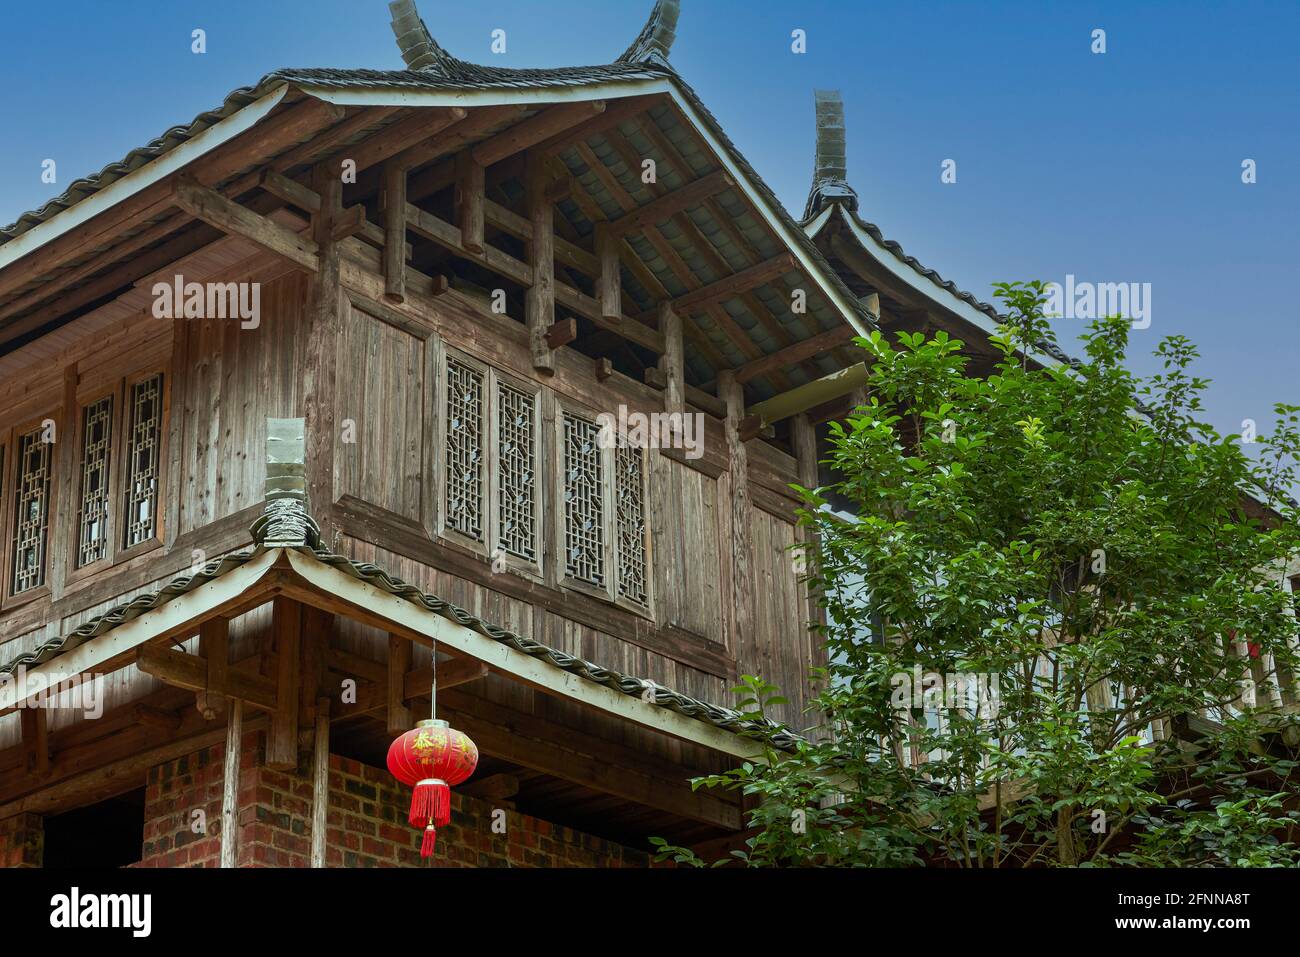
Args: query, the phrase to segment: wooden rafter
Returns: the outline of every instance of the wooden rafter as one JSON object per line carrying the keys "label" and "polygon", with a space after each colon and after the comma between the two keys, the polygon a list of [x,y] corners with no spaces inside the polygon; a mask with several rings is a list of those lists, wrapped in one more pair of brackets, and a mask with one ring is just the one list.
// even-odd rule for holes
{"label": "wooden rafter", "polygon": [[473,161],[481,166],[486,167],[539,144],[549,138],[574,127],[596,115],[604,112],[606,104],[602,99],[558,105],[547,108],[473,147],[471,154]]}
{"label": "wooden rafter", "polygon": [[725,171],[719,170],[689,182],[680,188],[664,193],[654,200],[637,208],[610,222],[608,227],[612,235],[619,237],[646,229],[669,220],[678,213],[699,205],[706,199],[733,186],[734,182]]}
{"label": "wooden rafter", "polygon": [[229,234],[244,238],[300,267],[315,272],[318,268],[317,243],[228,199],[214,190],[200,185],[192,179],[184,178],[176,181],[174,196],[176,205],[192,216]]}
{"label": "wooden rafter", "polygon": [[775,371],[824,352],[830,351],[850,341],[857,333],[852,328],[846,325],[822,333],[746,363],[734,370],[736,381],[743,383],[768,375]]}

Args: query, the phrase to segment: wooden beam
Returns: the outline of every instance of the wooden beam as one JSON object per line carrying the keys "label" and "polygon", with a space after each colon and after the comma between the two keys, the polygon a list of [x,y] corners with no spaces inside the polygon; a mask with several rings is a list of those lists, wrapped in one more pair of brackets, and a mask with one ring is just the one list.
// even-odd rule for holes
{"label": "wooden beam", "polygon": [[605,101],[596,100],[552,106],[484,141],[474,147],[471,154],[474,162],[483,167],[487,167],[507,157],[527,149],[563,131],[576,126],[605,110]]}
{"label": "wooden beam", "polygon": [[768,374],[773,371],[784,369],[803,360],[831,350],[852,340],[858,334],[851,326],[843,325],[831,330],[818,334],[738,367],[734,371],[736,382],[745,383]]}
{"label": "wooden beam", "polygon": [[746,447],[739,433],[740,423],[745,410],[743,388],[730,371],[725,370],[719,374],[718,386],[719,396],[727,405],[725,435],[728,449],[731,535],[729,563],[731,570],[731,639],[728,644],[739,660],[754,647],[753,629],[755,600],[752,548],[752,504],[749,481]]}
{"label": "wooden beam", "polygon": [[30,774],[42,779],[48,775],[50,767],[50,758],[48,724],[48,713],[45,707],[30,705],[22,709],[20,723],[26,770]]}
{"label": "wooden beam", "polygon": [[576,319],[570,318],[556,321],[547,331],[545,337],[548,348],[555,349],[574,341],[577,337],[578,332]]}
{"label": "wooden beam", "polygon": [[607,759],[590,757],[578,751],[576,741],[588,741],[590,736],[564,731],[554,738],[540,730],[515,725],[504,727],[478,716],[477,712],[461,711],[458,700],[456,708],[441,709],[457,729],[469,735],[483,752],[525,767],[544,772],[601,792],[723,828],[736,829],[740,826],[740,811],[736,805],[712,795],[692,791],[686,781],[687,774],[684,770],[679,782],[638,771],[633,763],[635,754],[627,754],[628,765],[616,765]]}
{"label": "wooden beam", "polygon": [[207,223],[228,234],[241,237],[307,270],[314,271],[318,270],[317,243],[267,218],[233,202],[220,194],[189,179],[179,179],[175,185],[175,204],[192,216]]}
{"label": "wooden beam", "polygon": [[487,801],[494,801],[509,800],[515,797],[518,793],[520,786],[519,778],[513,774],[500,773],[473,780],[457,789],[462,793]]}
{"label": "wooden beam", "polygon": [[475,160],[471,151],[465,150],[456,156],[456,188],[454,200],[458,224],[461,230],[463,247],[472,252],[482,254],[484,246],[486,187],[485,166]]}
{"label": "wooden beam", "polygon": [[243,702],[236,698],[231,701],[229,707],[224,759],[222,814],[222,827],[220,843],[220,867],[225,868],[237,867],[239,776],[243,729]]}
{"label": "wooden beam", "polygon": [[[202,658],[155,644],[140,646],[136,651],[136,664],[139,670],[171,686],[197,691],[206,691],[208,682],[208,663]],[[265,711],[276,711],[278,703],[275,687],[267,678],[240,668],[233,668],[228,672],[226,680],[226,697],[234,697]]]}
{"label": "wooden beam", "polygon": [[[72,258],[84,255],[86,250],[110,246],[116,234],[156,219],[174,204],[173,181],[164,181],[153,185],[115,205],[79,228],[65,233],[45,244],[33,254],[0,270],[0,298],[24,285],[35,275],[48,275]],[[343,118],[346,112],[340,107],[309,98],[257,123],[243,134],[196,161],[192,168],[194,178],[201,183],[219,183],[249,166],[265,162],[288,146],[299,143]]]}
{"label": "wooden beam", "polygon": [[526,294],[526,320],[529,333],[531,357],[534,369],[545,374],[553,374],[555,361],[545,335],[554,323],[555,298],[553,205],[545,196],[546,177],[544,157],[534,152],[527,157],[526,189],[532,232],[529,251],[532,282]]}
{"label": "wooden beam", "polygon": [[465,120],[468,115],[467,109],[459,107],[429,108],[419,108],[408,117],[393,124],[357,145],[340,149],[340,158],[353,159],[358,174],[379,163],[397,158],[396,166],[408,169],[419,164],[418,148],[450,127]]}
{"label": "wooden beam", "polygon": [[174,731],[180,728],[182,724],[181,716],[176,712],[140,703],[133,705],[133,717],[136,723],[168,731]]}
{"label": "wooden beam", "polygon": [[405,704],[408,697],[405,692],[405,677],[410,668],[412,646],[410,641],[402,637],[390,634],[388,640],[387,685],[387,705],[386,718],[388,735],[396,736],[414,727],[411,709]]}
{"label": "wooden beam", "polygon": [[326,864],[327,830],[329,786],[330,698],[322,697],[317,700],[313,746],[313,772],[310,864],[312,868],[324,868]]}
{"label": "wooden beam", "polygon": [[620,238],[634,232],[639,232],[669,220],[678,213],[699,205],[708,198],[733,186],[734,182],[725,170],[719,170],[692,181],[680,188],[667,193],[609,222],[609,230],[614,237]]}
{"label": "wooden beam", "polygon": [[[484,253],[478,256],[463,248],[460,228],[407,203],[408,227],[417,234],[434,242],[457,255],[473,260],[523,286],[531,286],[533,271],[531,267],[490,244],[486,245]],[[590,321],[598,327],[612,332],[652,352],[662,353],[664,348],[662,335],[642,322],[626,316],[621,323],[608,322],[601,314],[600,305],[595,299],[564,283],[553,280],[554,298],[556,303]],[[543,335],[551,327],[549,323],[542,331]]]}
{"label": "wooden beam", "polygon": [[298,767],[298,706],[300,671],[301,604],[291,599],[278,597],[273,600],[272,628],[275,638],[277,661],[276,688],[277,707],[272,713],[271,724],[266,743],[266,765],[275,769],[293,769]]}
{"label": "wooden beam", "polygon": [[595,360],[595,366],[594,370],[597,381],[602,382],[606,381],[614,375],[614,370],[611,359],[605,357],[600,357]]}
{"label": "wooden beam", "polygon": [[[491,200],[485,200],[485,218],[487,223],[529,243],[532,237],[531,223],[526,217],[520,216],[504,206]],[[556,235],[555,240],[555,256],[557,262],[591,276],[597,276],[600,268],[596,256],[576,244]]]}
{"label": "wooden beam", "polygon": [[309,215],[320,211],[320,198],[317,193],[273,168],[266,168],[259,173],[258,186],[287,203],[298,207]]}
{"label": "wooden beam", "polygon": [[[437,685],[440,692],[479,680],[488,674],[487,666],[481,661],[468,657],[439,662],[437,672]],[[428,697],[432,689],[434,673],[431,665],[410,671],[404,676],[403,683],[405,697],[409,700]]]}
{"label": "wooden beam", "polygon": [[770,259],[703,286],[672,301],[674,308],[684,314],[709,304],[732,298],[770,281],[794,269],[796,264],[791,253],[782,253]]}
{"label": "wooden beam", "polygon": [[862,362],[797,387],[756,404],[747,410],[749,415],[759,418],[765,426],[809,410],[867,385],[870,379],[870,371],[866,363]]}
{"label": "wooden beam", "polygon": [[404,251],[406,240],[406,187],[407,175],[406,170],[390,162],[384,166],[383,197],[385,239],[383,262],[385,278],[385,299],[390,302],[401,303],[405,301],[405,278],[406,258]]}
{"label": "wooden beam", "polygon": [[598,294],[602,315],[611,322],[620,322],[622,318],[622,297],[620,252],[621,240],[612,234],[608,223],[596,223],[595,228],[595,242],[596,254],[599,261]]}
{"label": "wooden beam", "polygon": [[[473,108],[466,117],[439,134],[405,151],[400,159],[409,168],[413,169],[449,156],[477,141],[490,130],[511,122],[529,108],[522,104],[508,104],[499,106]],[[439,165],[435,165],[412,176],[408,184],[408,200],[418,201],[445,186],[446,171]]]}
{"label": "wooden beam", "polygon": [[583,122],[559,133],[540,143],[536,148],[541,152],[553,155],[579,142],[610,129],[651,107],[657,101],[662,102],[662,95],[651,94],[638,96],[618,98],[607,102],[605,110],[588,118]]}
{"label": "wooden beam", "polygon": [[[365,235],[370,225],[367,220],[365,206],[361,204],[355,204],[343,210],[331,223],[330,239],[338,242],[356,235]],[[399,251],[398,256],[404,245],[403,242],[394,244]]]}
{"label": "wooden beam", "polygon": [[659,304],[658,325],[660,333],[664,336],[665,350],[661,360],[661,369],[665,378],[664,401],[665,411],[669,413],[685,413],[685,376],[684,351],[681,316],[674,309],[671,303],[666,301]]}

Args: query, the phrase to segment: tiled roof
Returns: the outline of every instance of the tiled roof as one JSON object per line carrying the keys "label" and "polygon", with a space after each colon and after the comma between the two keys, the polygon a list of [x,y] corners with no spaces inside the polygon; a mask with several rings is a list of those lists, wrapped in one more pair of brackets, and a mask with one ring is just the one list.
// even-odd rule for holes
{"label": "tiled roof", "polygon": [[[358,562],[322,549],[300,544],[293,549],[362,581],[388,592],[531,657],[542,659],[565,671],[629,696],[645,699],[648,690],[657,705],[737,734],[760,735],[780,749],[789,749],[802,740],[799,735],[772,721],[756,722],[735,711],[682,694],[651,681],[615,671],[551,647],[533,639],[496,626],[455,605],[391,575],[375,564]],[[260,544],[210,561],[194,574],[179,575],[158,590],[140,595],[94,618],[69,633],[47,641],[0,666],[0,675],[13,674],[21,665],[30,668],[48,662],[251,561],[266,549]],[[255,534],[262,534],[255,524]]]}

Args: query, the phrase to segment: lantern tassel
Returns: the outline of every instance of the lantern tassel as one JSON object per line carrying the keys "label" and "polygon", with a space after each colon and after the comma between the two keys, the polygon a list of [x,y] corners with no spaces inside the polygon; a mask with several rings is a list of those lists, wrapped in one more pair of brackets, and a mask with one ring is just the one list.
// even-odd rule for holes
{"label": "lantern tassel", "polygon": [[440,779],[426,779],[418,782],[414,787],[408,820],[412,827],[421,827],[431,821],[440,828],[450,822],[450,790],[448,785]]}
{"label": "lantern tassel", "polygon": [[449,824],[451,811],[450,804],[450,789],[447,784],[440,781],[434,786],[432,800],[432,812],[431,817],[434,824],[440,828]]}
{"label": "lantern tassel", "polygon": [[433,855],[436,842],[436,829],[433,824],[429,824],[424,831],[420,854],[422,858],[427,858]]}

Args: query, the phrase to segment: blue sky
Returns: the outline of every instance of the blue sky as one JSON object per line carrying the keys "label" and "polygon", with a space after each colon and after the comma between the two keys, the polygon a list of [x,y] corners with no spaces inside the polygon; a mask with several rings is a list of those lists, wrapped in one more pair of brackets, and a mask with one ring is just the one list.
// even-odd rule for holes
{"label": "blue sky", "polygon": [[[921,260],[985,299],[996,280],[1029,279],[1152,283],[1151,328],[1133,333],[1135,349],[1145,355],[1163,334],[1185,334],[1201,345],[1201,373],[1213,379],[1208,416],[1220,429],[1237,431],[1246,417],[1265,425],[1275,401],[1297,401],[1294,268],[1298,252],[1300,97],[1292,45],[1300,30],[1300,3],[825,2],[821,0],[685,0],[672,59],[787,207],[801,214],[813,163],[812,88],[842,88],[846,100],[850,178],[861,196],[861,213]],[[262,0],[21,3],[3,0],[0,75],[8,94],[0,99],[0,221],[7,223],[91,172],[282,66],[400,67],[384,0]],[[643,24],[652,0],[421,0],[421,14],[438,40],[458,57],[501,65],[544,66],[610,62]],[[39,181],[44,158],[58,161],[59,186]],[[190,32],[206,29],[208,53],[190,53]],[[506,29],[507,53],[490,53],[490,33]],[[807,30],[807,53],[791,53],[790,33]],[[1241,183],[1241,162],[1256,160],[1258,183]],[[940,183],[943,160],[957,161],[957,183]],[[1091,32],[1106,30],[1107,53],[1091,53]],[[1062,320],[1061,335],[1071,337],[1083,323]],[[1148,372],[1152,363],[1137,355],[1133,367]]]}

